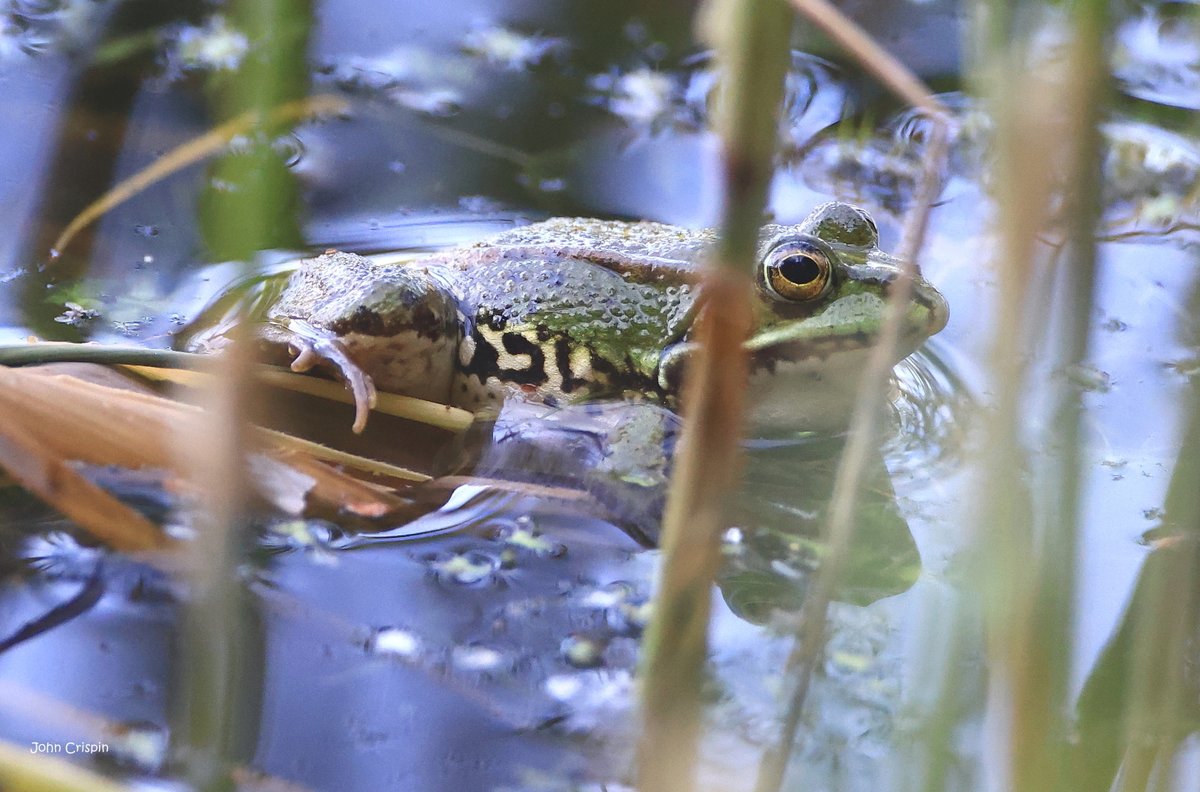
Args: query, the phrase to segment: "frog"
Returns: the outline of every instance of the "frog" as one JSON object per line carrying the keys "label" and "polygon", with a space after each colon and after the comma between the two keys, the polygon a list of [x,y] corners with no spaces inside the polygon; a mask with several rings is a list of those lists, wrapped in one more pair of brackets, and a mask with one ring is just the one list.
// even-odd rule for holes
{"label": "frog", "polygon": [[[699,311],[720,309],[701,300],[703,278],[719,234],[648,221],[555,218],[505,231],[491,238],[405,262],[384,263],[336,249],[302,262],[266,315],[260,334],[264,344],[286,355],[295,371],[325,368],[342,378],[355,402],[354,432],[362,432],[378,389],[483,412],[497,411],[507,398],[523,398],[553,406],[607,400],[646,400],[678,410],[684,365],[697,349],[693,331]],[[749,416],[757,425],[829,430],[845,424],[867,355],[880,330],[887,296],[902,274],[901,261],[879,249],[879,229],[865,209],[834,200],[816,207],[798,224],[764,224],[758,236],[754,275],[753,330],[743,344],[749,358]],[[946,326],[949,306],[939,291],[916,269],[895,355],[896,363]]]}

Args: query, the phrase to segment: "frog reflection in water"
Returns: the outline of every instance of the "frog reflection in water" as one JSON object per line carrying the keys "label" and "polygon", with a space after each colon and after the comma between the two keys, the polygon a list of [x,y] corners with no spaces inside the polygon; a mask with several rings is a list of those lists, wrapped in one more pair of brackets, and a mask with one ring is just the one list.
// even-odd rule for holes
{"label": "frog reflection in water", "polygon": [[[717,237],[712,230],[692,231],[658,223],[552,219],[410,263],[383,265],[349,253],[331,252],[304,262],[270,312],[262,335],[268,343],[288,346],[298,371],[320,364],[333,367],[353,392],[357,408],[354,429],[361,432],[376,388],[479,410],[498,405],[511,392],[552,404],[605,399],[647,399],[675,408],[683,365],[694,345],[689,334],[701,304],[697,299],[702,263]],[[818,207],[800,224],[764,226],[758,248],[754,329],[746,344],[751,356],[751,415],[757,424],[819,430],[844,424],[868,349],[880,328],[886,295],[900,273],[899,262],[878,249],[878,229],[866,211],[834,201]],[[908,354],[947,323],[947,305],[940,292],[918,275],[906,312],[897,359]]]}

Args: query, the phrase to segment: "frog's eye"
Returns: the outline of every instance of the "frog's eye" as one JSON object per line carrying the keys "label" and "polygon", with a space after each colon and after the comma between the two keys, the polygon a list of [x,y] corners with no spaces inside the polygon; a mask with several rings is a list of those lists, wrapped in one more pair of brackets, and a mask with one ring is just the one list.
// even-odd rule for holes
{"label": "frog's eye", "polygon": [[779,246],[768,253],[763,262],[763,280],[766,287],[773,295],[785,300],[800,302],[813,300],[824,294],[831,280],[832,267],[828,254],[817,245],[806,241]]}

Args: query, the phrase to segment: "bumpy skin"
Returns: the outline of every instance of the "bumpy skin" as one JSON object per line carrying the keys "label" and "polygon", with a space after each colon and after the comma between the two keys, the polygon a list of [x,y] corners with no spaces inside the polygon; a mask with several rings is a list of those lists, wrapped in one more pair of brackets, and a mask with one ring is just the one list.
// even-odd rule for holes
{"label": "bumpy skin", "polygon": [[[351,254],[334,252],[304,262],[269,315],[264,339],[298,350],[298,369],[319,361],[333,363],[356,391],[362,424],[371,381],[380,388],[478,409],[497,402],[512,389],[549,402],[636,396],[673,405],[679,384],[678,371],[690,348],[687,336],[696,311],[700,269],[716,238],[713,231],[690,231],[659,223],[555,219],[503,233],[489,240],[405,264],[381,265]],[[788,375],[800,382],[833,380],[826,374],[868,346],[877,332],[887,291],[899,272],[898,263],[878,250],[875,225],[862,209],[832,202],[819,207],[799,226],[768,225],[761,231],[759,256],[764,262],[771,251],[799,240],[822,250],[832,264],[829,284],[818,298],[791,302],[766,288],[760,267],[755,333],[748,343],[757,377]],[[938,291],[918,276],[906,320],[902,356],[946,323],[946,305]]]}

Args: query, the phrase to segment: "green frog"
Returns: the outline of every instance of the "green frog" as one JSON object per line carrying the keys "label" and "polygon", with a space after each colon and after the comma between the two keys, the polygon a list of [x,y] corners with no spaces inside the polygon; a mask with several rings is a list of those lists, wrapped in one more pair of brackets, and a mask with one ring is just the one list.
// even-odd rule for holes
{"label": "green frog", "polygon": [[[355,432],[363,430],[376,388],[478,410],[496,408],[512,393],[550,404],[611,399],[649,400],[675,409],[683,364],[695,347],[690,332],[701,304],[698,295],[704,261],[717,239],[714,230],[689,230],[660,223],[558,218],[511,230],[484,241],[402,264],[383,264],[336,250],[303,262],[269,312],[262,336],[268,344],[287,347],[295,370],[330,366],[350,387],[356,402]],[[877,226],[864,210],[842,202],[822,204],[798,225],[767,225],[762,229],[757,253],[755,327],[746,344],[751,364],[751,418],[760,424],[826,431],[845,423],[867,352],[878,332],[887,294],[900,272],[899,262],[879,249]],[[897,361],[945,326],[949,311],[943,296],[918,274],[906,311]]]}

